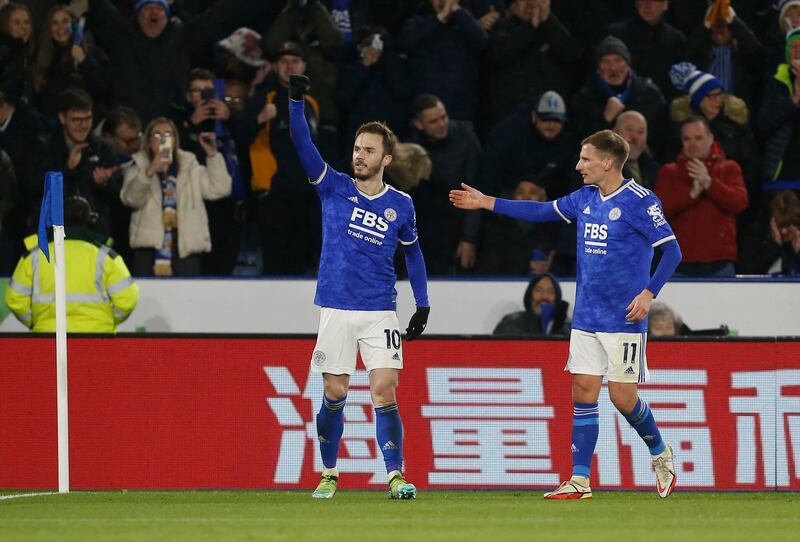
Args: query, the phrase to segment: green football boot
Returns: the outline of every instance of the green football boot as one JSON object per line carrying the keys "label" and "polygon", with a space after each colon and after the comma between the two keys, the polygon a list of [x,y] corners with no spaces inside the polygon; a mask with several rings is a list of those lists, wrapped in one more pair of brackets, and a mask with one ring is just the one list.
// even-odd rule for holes
{"label": "green football boot", "polygon": [[389,481],[389,499],[416,499],[416,488],[413,484],[407,483],[403,475],[398,473]]}
{"label": "green football boot", "polygon": [[329,499],[333,497],[337,489],[338,481],[338,476],[328,475],[323,475],[321,480],[317,487],[314,491],[312,495],[313,498],[322,499]]}

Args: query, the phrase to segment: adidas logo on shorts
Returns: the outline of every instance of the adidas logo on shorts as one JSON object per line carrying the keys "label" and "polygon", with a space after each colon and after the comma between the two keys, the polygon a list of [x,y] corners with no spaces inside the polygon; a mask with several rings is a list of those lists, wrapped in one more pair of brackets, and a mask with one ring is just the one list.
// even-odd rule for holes
{"label": "adidas logo on shorts", "polygon": [[625,372],[625,374],[631,374],[631,375],[635,374],[633,367],[628,367]]}
{"label": "adidas logo on shorts", "polygon": [[392,357],[391,359],[397,361],[401,360],[400,359],[399,353],[395,353]]}

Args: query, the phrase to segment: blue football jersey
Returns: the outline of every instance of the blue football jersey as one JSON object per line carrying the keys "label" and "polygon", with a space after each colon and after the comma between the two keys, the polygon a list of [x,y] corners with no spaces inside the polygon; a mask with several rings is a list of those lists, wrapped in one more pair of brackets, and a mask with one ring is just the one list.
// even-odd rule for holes
{"label": "blue football jersey", "polygon": [[417,241],[416,219],[413,203],[410,196],[387,185],[377,195],[369,196],[357,190],[354,179],[326,165],[319,179],[312,181],[321,200],[323,240],[315,302],[318,306],[348,310],[396,310],[396,301],[394,257],[398,244],[411,245]]}
{"label": "blue football jersey", "polygon": [[577,222],[577,289],[572,328],[592,332],[642,332],[647,330],[647,319],[640,322],[626,321],[627,305],[649,284],[653,248],[674,239],[674,234],[663,213],[661,202],[655,194],[631,180],[625,180],[622,186],[610,195],[602,196],[596,186],[586,186],[553,202],[556,212],[568,223]]}

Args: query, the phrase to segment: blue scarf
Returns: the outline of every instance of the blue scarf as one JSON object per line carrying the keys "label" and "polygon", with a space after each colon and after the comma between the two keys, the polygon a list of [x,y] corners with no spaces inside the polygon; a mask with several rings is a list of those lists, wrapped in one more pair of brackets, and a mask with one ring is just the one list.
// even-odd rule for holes
{"label": "blue scarf", "polygon": [[709,67],[709,72],[719,80],[726,94],[733,92],[733,68],[730,45],[713,45],[713,53],[712,60]]}
{"label": "blue scarf", "polygon": [[349,10],[349,0],[332,0],[331,5],[331,17],[335,25],[344,35],[344,42],[346,47],[353,44],[353,36]]}
{"label": "blue scarf", "polygon": [[599,87],[602,90],[610,97],[616,97],[624,104],[630,96],[632,91],[633,70],[630,70],[629,75],[624,86],[624,89],[620,94],[604,80],[599,74],[595,74],[596,80]]}
{"label": "blue scarf", "polygon": [[177,196],[176,183],[177,167],[174,159],[166,175],[160,173],[162,196],[162,221],[164,228],[164,237],[161,248],[156,250],[154,268],[154,274],[157,276],[172,276],[172,271],[171,263],[172,259],[172,252],[174,248],[174,233],[178,226],[177,207]]}

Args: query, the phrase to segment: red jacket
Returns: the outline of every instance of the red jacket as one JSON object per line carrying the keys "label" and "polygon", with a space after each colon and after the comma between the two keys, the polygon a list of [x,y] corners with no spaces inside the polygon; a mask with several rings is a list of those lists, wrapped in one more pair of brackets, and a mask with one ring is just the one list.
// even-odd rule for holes
{"label": "red jacket", "polygon": [[690,197],[692,182],[686,167],[687,157],[681,152],[676,161],[666,164],[660,169],[654,189],[663,203],[665,213],[680,245],[684,263],[700,263],[737,260],[737,246],[736,215],[748,207],[748,196],[739,165],[734,161],[726,159],[719,143],[715,142],[708,157],[704,161],[712,181],[710,187],[695,200]]}

